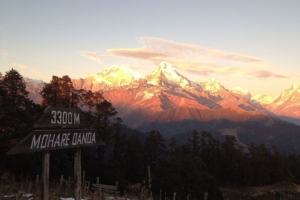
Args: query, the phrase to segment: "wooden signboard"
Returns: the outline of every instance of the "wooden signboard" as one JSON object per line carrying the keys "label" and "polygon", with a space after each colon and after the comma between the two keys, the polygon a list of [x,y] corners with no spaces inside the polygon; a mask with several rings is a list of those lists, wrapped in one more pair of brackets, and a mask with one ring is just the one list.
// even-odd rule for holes
{"label": "wooden signboard", "polygon": [[43,152],[43,164],[42,187],[42,200],[49,200],[49,167],[50,151],[53,150],[66,149],[75,148],[74,155],[74,169],[75,189],[75,200],[81,200],[81,147],[95,146],[100,145],[105,145],[104,143],[95,130],[91,128],[88,122],[88,116],[78,109],[63,108],[55,107],[49,107],[44,110],[44,114],[34,125],[35,131],[32,132],[9,151],[7,154],[16,154],[36,152]]}

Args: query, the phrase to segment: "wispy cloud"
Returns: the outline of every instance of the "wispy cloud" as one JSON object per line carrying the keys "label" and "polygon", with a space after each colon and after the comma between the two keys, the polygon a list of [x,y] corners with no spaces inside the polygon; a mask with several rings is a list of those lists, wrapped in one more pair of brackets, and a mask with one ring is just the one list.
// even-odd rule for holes
{"label": "wispy cloud", "polygon": [[165,54],[152,50],[140,48],[134,48],[130,49],[130,48],[128,49],[108,49],[107,51],[112,54],[121,56],[125,57],[129,57],[133,58],[150,60],[161,59],[165,58],[166,56]]}
{"label": "wispy cloud", "polygon": [[26,65],[16,63],[12,63],[12,65],[10,66],[15,67],[22,69],[28,70],[36,74],[39,74],[38,70],[32,67],[30,67]]}
{"label": "wispy cloud", "polygon": [[150,37],[140,37],[136,39],[141,44],[142,48],[112,48],[107,50],[108,54],[102,55],[98,54],[95,52],[84,51],[80,52],[80,55],[97,62],[101,63],[100,58],[115,57],[123,57],[135,60],[134,62],[147,62],[156,65],[163,61],[170,63],[180,71],[202,76],[211,76],[215,74],[227,76],[232,75],[232,76],[243,75],[259,78],[288,78],[288,75],[281,74],[265,69],[270,63],[261,58],[237,53],[208,48],[193,44],[181,43],[160,38]]}
{"label": "wispy cloud", "polygon": [[237,53],[228,52],[219,50],[206,48],[198,45],[192,44],[180,43],[169,40],[161,39],[163,38],[147,37],[139,37],[138,40],[141,45],[145,48],[154,50],[165,53],[165,54],[175,56],[187,56],[185,55],[194,56],[209,56],[213,58],[228,60],[241,62],[248,63],[261,63],[265,62],[263,59],[251,56],[241,54]]}
{"label": "wispy cloud", "polygon": [[5,51],[1,52],[0,53],[0,57],[7,58],[9,55],[9,53]]}
{"label": "wispy cloud", "polygon": [[96,61],[97,62],[101,64],[105,64],[101,61],[101,58],[110,58],[115,56],[108,54],[102,55],[104,54],[99,54],[96,52],[86,51],[82,51],[81,50],[80,55],[90,60]]}
{"label": "wispy cloud", "polygon": [[261,70],[257,71],[249,72],[250,75],[262,78],[272,78],[270,77],[279,78],[285,79],[289,78],[289,76],[277,73],[272,72],[270,71],[264,70]]}

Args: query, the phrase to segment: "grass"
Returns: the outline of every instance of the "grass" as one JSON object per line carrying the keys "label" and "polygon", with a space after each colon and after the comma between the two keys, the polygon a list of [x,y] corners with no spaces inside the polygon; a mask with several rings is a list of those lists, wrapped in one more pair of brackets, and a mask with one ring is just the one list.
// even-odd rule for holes
{"label": "grass", "polygon": [[[10,174],[6,173],[1,176],[0,183],[0,200],[16,200],[41,199],[41,184],[40,180],[29,180],[22,177],[18,177],[18,181],[14,176]],[[128,185],[128,191],[122,196],[116,196],[104,193],[99,190],[94,191],[89,189],[88,187],[82,188],[82,193],[81,198],[87,200],[111,200],[113,197],[120,200],[129,198],[131,200],[136,200],[140,199],[145,200],[153,200],[152,196],[148,195],[150,194],[149,190],[145,189],[141,184]],[[73,181],[70,179],[66,180],[50,181],[49,188],[49,200],[59,200],[62,198],[74,198]],[[32,197],[24,196],[32,193]]]}
{"label": "grass", "polygon": [[223,195],[224,200],[278,200],[300,200],[300,186],[290,182],[283,182],[268,186],[256,187],[225,187],[221,188],[221,191]]}

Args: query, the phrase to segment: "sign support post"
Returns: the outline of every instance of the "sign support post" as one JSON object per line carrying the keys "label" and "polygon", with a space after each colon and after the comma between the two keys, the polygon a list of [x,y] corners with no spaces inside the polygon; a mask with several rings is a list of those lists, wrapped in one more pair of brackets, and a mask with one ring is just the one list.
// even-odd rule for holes
{"label": "sign support post", "polygon": [[44,151],[43,154],[43,158],[42,181],[42,188],[41,199],[44,200],[49,200],[49,171],[50,163],[49,165],[50,156],[50,152],[48,151]]}
{"label": "sign support post", "polygon": [[75,196],[75,200],[81,200],[81,150],[80,148],[76,148],[74,154],[74,177],[75,185],[74,190]]}

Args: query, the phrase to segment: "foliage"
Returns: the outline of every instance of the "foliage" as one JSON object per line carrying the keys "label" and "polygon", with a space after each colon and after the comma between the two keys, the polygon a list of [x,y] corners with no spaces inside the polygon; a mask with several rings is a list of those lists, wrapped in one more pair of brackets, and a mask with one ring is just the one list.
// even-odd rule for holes
{"label": "foliage", "polygon": [[21,166],[16,163],[26,160],[27,155],[15,156],[14,158],[6,156],[6,152],[12,148],[15,145],[32,130],[33,123],[40,114],[41,110],[39,105],[33,103],[28,97],[28,91],[26,90],[26,86],[22,76],[15,70],[11,69],[10,71],[6,72],[4,76],[0,75],[0,148],[0,160],[1,158],[0,167],[0,176],[3,169],[8,169],[15,170],[15,172],[21,173],[25,170]]}

